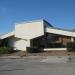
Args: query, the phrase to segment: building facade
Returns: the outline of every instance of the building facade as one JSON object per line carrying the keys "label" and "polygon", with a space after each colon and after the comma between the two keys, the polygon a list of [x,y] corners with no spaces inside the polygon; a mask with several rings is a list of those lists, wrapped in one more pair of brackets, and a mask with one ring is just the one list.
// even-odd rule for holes
{"label": "building facade", "polygon": [[31,21],[27,22],[17,23],[16,22],[15,27],[13,31],[4,35],[0,36],[0,40],[2,43],[2,45],[13,48],[15,50],[21,50],[26,51],[27,47],[40,48],[38,49],[43,48],[43,49],[46,48],[66,48],[67,43],[70,42],[74,42],[75,36],[75,32],[73,31],[66,30],[53,27],[52,25],[45,20],[37,20],[35,21]]}

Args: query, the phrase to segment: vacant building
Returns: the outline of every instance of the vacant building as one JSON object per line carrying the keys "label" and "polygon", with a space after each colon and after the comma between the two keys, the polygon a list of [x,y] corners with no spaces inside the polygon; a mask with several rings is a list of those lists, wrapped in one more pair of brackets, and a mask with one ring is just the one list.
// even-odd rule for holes
{"label": "vacant building", "polygon": [[17,23],[16,22],[15,27],[13,31],[4,35],[0,36],[0,40],[2,43],[2,45],[13,48],[15,50],[21,50],[25,51],[27,47],[40,48],[38,49],[43,48],[62,48],[60,49],[64,48],[66,51],[66,46],[68,42],[74,42],[75,34],[75,32],[73,31],[66,30],[53,27],[51,24],[44,20],[36,20],[34,21],[25,22]]}

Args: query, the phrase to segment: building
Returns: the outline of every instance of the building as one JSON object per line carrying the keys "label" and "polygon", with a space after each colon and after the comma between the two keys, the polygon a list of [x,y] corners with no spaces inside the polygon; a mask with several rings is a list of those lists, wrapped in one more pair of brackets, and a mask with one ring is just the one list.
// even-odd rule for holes
{"label": "building", "polygon": [[[39,49],[43,48],[44,50],[47,49],[47,50],[49,49],[53,50],[52,49],[56,48],[56,50],[66,50],[66,46],[68,42],[74,42],[75,38],[75,33],[74,31],[62,29],[53,27],[52,25],[45,20],[36,20],[34,21],[25,22],[17,23],[16,22],[15,27],[13,31],[4,35],[1,35],[0,38],[0,42],[2,42],[2,45],[13,48],[15,50],[21,50],[26,51],[27,47],[39,48]],[[60,48],[62,49],[57,49]]]}

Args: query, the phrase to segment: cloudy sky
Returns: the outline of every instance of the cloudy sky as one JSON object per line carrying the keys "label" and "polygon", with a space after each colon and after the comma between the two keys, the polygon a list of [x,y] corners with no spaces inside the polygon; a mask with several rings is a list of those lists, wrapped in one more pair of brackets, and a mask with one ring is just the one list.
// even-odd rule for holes
{"label": "cloudy sky", "polygon": [[71,29],[75,29],[75,0],[0,0],[0,35],[1,35],[8,32],[12,31],[14,29],[15,23],[21,22],[23,21],[27,21],[39,19],[45,19],[54,26],[60,28]]}

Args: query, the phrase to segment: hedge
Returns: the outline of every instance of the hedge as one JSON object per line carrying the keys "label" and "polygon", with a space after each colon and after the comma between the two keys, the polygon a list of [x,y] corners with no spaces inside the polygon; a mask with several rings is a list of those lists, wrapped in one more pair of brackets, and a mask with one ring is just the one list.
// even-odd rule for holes
{"label": "hedge", "polygon": [[67,51],[75,51],[75,42],[70,42],[68,43],[67,44]]}
{"label": "hedge", "polygon": [[14,51],[10,48],[6,47],[0,47],[0,54],[9,54],[13,52]]}

